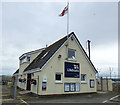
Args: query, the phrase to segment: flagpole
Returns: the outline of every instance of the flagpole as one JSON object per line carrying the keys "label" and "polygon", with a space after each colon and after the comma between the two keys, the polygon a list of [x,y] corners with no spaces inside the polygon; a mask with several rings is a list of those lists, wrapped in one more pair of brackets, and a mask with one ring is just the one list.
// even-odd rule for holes
{"label": "flagpole", "polygon": [[67,3],[68,7],[67,20],[67,40],[68,40],[69,28],[69,0]]}

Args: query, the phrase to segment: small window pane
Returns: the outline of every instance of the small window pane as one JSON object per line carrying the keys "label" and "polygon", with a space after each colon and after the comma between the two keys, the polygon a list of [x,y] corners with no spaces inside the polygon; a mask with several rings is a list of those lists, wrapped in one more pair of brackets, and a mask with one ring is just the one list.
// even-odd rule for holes
{"label": "small window pane", "polygon": [[30,61],[30,57],[27,57],[27,60]]}
{"label": "small window pane", "polygon": [[70,87],[69,83],[65,83],[64,86],[64,90],[65,92],[69,92],[70,91]]}
{"label": "small window pane", "polygon": [[71,83],[70,86],[70,91],[75,91],[75,83]]}
{"label": "small window pane", "polygon": [[80,83],[76,83],[76,91],[80,91]]}

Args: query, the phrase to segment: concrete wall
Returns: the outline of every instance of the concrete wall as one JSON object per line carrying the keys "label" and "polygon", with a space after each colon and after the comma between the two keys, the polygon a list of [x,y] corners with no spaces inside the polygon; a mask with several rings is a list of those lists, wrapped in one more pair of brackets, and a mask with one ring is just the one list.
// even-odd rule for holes
{"label": "concrete wall", "polygon": [[[42,69],[42,71],[34,73],[34,78],[38,79],[37,78],[39,75],[39,85],[32,85],[31,87],[31,91],[34,93],[36,93],[40,95],[55,94],[62,94],[79,93],[96,92],[96,81],[95,72],[93,68],[89,63],[82,51],[74,39],[72,42],[71,40],[69,40],[67,48],[65,45],[66,45],[66,44],[63,46],[62,47],[50,61],[51,62],[48,62],[46,66]],[[68,62],[79,63],[80,65],[80,78],[65,78],[64,75],[64,62]],[[80,91],[78,92],[64,92],[64,83],[80,83]],[[72,61],[74,60],[67,60],[67,56],[68,48],[75,49],[76,51],[76,60]],[[55,80],[55,74],[57,73],[61,73],[63,74],[62,81],[61,83],[57,83]],[[46,76],[47,78],[47,87],[46,91],[42,91],[42,85],[43,77]],[[85,74],[87,75],[87,79],[86,82],[82,83],[81,82],[81,74]],[[90,88],[90,79],[94,79],[95,83],[95,87],[94,88]],[[58,60],[58,55],[62,55],[63,56],[59,59]]]}
{"label": "concrete wall", "polygon": [[100,91],[112,91],[113,89],[112,83],[112,79],[106,79],[108,78],[104,79],[98,79],[97,82],[97,90]]}

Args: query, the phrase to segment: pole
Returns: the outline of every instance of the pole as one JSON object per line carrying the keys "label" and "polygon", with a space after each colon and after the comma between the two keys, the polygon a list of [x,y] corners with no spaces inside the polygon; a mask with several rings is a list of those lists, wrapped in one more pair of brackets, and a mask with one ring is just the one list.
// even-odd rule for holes
{"label": "pole", "polygon": [[16,99],[17,86],[17,74],[15,77],[14,90],[14,99]]}
{"label": "pole", "polygon": [[37,80],[38,78],[37,87],[37,95],[39,92],[39,74],[38,76]]}
{"label": "pole", "polygon": [[106,76],[106,80],[107,90],[108,92],[108,78]]}
{"label": "pole", "polygon": [[68,40],[69,28],[69,2],[67,2],[68,9],[67,18],[67,40]]}
{"label": "pole", "polygon": [[109,68],[110,72],[110,78],[111,80],[111,75],[113,70],[110,66]]}
{"label": "pole", "polygon": [[102,76],[101,79],[101,91],[103,91],[103,85]]}

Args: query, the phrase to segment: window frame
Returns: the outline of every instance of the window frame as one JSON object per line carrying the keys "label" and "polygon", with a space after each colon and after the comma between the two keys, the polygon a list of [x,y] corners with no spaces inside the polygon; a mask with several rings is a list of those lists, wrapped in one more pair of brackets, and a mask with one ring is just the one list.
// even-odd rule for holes
{"label": "window frame", "polygon": [[[67,56],[68,60],[76,60],[76,50],[74,49],[68,48],[68,54],[67,52],[68,55]],[[75,58],[73,59],[74,58],[69,58],[69,50],[74,51],[75,51]]]}
{"label": "window frame", "polygon": [[[63,79],[62,80],[63,76],[63,73],[55,73],[55,82],[58,83],[62,83]],[[56,80],[56,75],[61,75],[61,80]]]}
{"label": "window frame", "polygon": [[24,57],[20,59],[20,64],[27,63],[25,62],[30,62],[30,55],[26,56],[24,56]]}
{"label": "window frame", "polygon": [[65,81],[64,86],[64,92],[79,92],[80,90],[80,83],[79,82],[75,83],[76,82],[72,83],[66,83]]}
{"label": "window frame", "polygon": [[[87,81],[87,75],[85,74],[81,74],[81,81],[82,83],[86,83]],[[85,76],[85,80],[82,80],[82,76],[84,75]]]}

